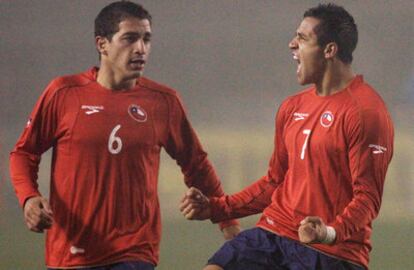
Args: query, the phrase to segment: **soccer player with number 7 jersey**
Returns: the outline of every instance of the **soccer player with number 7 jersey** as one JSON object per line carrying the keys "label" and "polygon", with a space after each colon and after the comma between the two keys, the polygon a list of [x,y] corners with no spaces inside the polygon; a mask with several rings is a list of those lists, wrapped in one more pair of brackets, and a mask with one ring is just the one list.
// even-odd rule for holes
{"label": "soccer player with number 7 jersey", "polygon": [[312,86],[286,99],[281,105],[276,115],[274,149],[267,174],[244,190],[231,196],[208,198],[195,188],[190,189],[184,197],[180,209],[187,219],[200,219],[211,218],[216,221],[262,213],[256,228],[242,232],[234,239],[226,243],[210,260],[205,270],[243,270],[298,269],[315,270],[367,269],[371,247],[370,239],[373,219],[377,216],[380,208],[386,171],[392,156],[394,134],[392,122],[383,100],[371,86],[366,83],[361,75],[354,74],[351,67],[352,53],[356,46],[358,37],[356,25],[352,16],[342,7],[332,4],[323,4],[308,10],[289,45],[293,58],[297,63],[296,76],[301,85],[312,84]]}
{"label": "soccer player with number 7 jersey", "polygon": [[[151,49],[151,16],[142,6],[128,1],[119,1],[106,6],[98,15],[95,21],[95,39],[100,58],[100,65],[78,75],[59,77],[50,83],[36,104],[25,129],[11,154],[10,161],[11,178],[19,201],[24,210],[25,221],[29,229],[36,232],[47,230],[46,243],[46,264],[49,269],[86,269],[147,270],[154,269],[158,262],[161,231],[161,220],[157,190],[160,151],[163,147],[182,169],[187,187],[194,186],[211,196],[222,196],[223,192],[219,180],[188,119],[176,91],[141,76]],[[38,191],[37,175],[41,154],[53,147],[49,201]],[[239,232],[238,221],[231,220],[220,224],[226,238],[231,238]]]}

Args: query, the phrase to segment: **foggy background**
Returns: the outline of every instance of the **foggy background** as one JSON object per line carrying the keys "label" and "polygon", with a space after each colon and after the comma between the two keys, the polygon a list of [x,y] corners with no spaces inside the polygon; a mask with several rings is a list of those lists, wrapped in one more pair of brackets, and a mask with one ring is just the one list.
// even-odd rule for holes
{"label": "foggy background", "polygon": [[[272,150],[275,112],[283,99],[301,89],[296,80],[296,65],[287,46],[297,28],[306,9],[320,3],[316,1],[214,0],[196,1],[187,0],[155,1],[140,1],[153,15],[152,53],[144,75],[178,90],[188,111],[190,119],[221,178],[226,192],[233,193],[265,174]],[[58,76],[82,72],[98,64],[93,35],[93,21],[99,10],[112,1],[50,1],[22,1],[0,0],[0,231],[0,269],[44,269],[44,236],[27,231],[9,179],[8,168],[8,155],[19,136],[36,101],[49,81]],[[414,265],[412,244],[414,240],[414,130],[413,27],[414,3],[408,0],[373,1],[333,1],[344,6],[355,18],[359,31],[359,42],[354,55],[354,72],[361,74],[382,95],[392,115],[396,131],[394,157],[388,172],[380,215],[374,222],[373,249],[371,256],[371,269],[408,269]],[[208,222],[186,222],[177,209],[179,200],[186,189],[177,165],[164,153],[159,180],[159,189],[163,218],[163,235],[159,270],[181,269],[186,270],[201,269],[205,262],[224,243],[217,226]],[[48,195],[50,152],[43,159],[39,181],[43,195]],[[255,216],[241,220],[244,228],[252,227],[259,217]]]}

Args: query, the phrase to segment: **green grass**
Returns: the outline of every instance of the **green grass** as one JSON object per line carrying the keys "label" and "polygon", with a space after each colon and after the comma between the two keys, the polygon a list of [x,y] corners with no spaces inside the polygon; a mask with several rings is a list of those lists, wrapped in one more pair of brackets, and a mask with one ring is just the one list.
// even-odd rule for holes
{"label": "green grass", "polygon": [[[217,227],[209,222],[191,222],[181,219],[175,220],[165,220],[161,248],[160,266],[156,270],[170,270],[174,269],[187,270],[201,269],[207,260],[220,246],[223,240]],[[8,218],[0,221],[0,269],[26,270],[39,269],[44,269],[44,256],[43,235],[29,232],[25,227],[19,212],[11,211],[16,214],[9,213]],[[371,254],[370,270],[403,270],[412,269],[414,262],[412,251],[413,234],[412,230],[414,222],[401,220],[397,223],[379,223],[374,225],[373,244],[374,248]],[[251,227],[258,217],[253,217],[241,222],[244,228]]]}
{"label": "green grass", "polygon": [[414,221],[400,220],[398,222],[374,223],[372,241],[373,249],[371,252],[371,258],[370,269],[375,270],[386,270],[390,269],[395,270],[403,270],[414,269],[414,260],[413,251],[414,235],[413,231],[414,225]]}

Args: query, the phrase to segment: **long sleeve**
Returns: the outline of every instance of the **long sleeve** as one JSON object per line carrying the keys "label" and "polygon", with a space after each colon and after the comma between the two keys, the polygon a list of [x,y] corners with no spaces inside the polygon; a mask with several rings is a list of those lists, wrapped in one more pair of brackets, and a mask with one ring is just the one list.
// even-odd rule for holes
{"label": "long sleeve", "polygon": [[42,154],[54,144],[57,127],[57,114],[56,110],[57,104],[57,100],[54,96],[53,85],[53,81],[40,98],[30,116],[22,135],[21,136],[10,155],[10,168],[11,180],[20,204],[22,207],[27,198],[40,195],[37,182],[37,175]]}
{"label": "long sleeve", "polygon": [[270,204],[272,195],[276,186],[273,182],[269,181],[269,177],[266,175],[236,194],[219,197],[210,198],[210,202],[212,209],[212,221],[217,222],[234,218],[239,218],[259,213]]}
{"label": "long sleeve", "polygon": [[386,172],[393,153],[393,127],[387,112],[371,108],[357,113],[354,117],[350,119],[349,134],[349,164],[352,177],[353,198],[341,214],[337,216],[335,221],[332,225],[336,230],[337,234],[336,241],[338,242],[346,240],[354,233],[365,227],[368,224],[377,216],[380,208],[383,189]]}
{"label": "long sleeve", "polygon": [[[165,147],[167,152],[172,158],[176,160],[184,175],[185,184],[189,187],[195,187],[201,190],[207,197],[219,197],[224,195],[219,179],[212,165],[208,159],[207,154],[203,149],[196,134],[191,125],[186,115],[181,101],[176,96],[176,99],[170,101],[169,105],[170,109],[169,124],[169,134],[167,143]],[[229,225],[238,224],[237,221],[229,221],[231,222],[220,224],[222,228]]]}

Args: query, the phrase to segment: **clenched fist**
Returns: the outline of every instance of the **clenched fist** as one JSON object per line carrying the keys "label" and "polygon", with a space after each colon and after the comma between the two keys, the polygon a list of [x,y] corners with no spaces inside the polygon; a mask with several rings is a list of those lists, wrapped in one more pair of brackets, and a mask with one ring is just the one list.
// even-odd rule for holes
{"label": "clenched fist", "polygon": [[35,232],[42,233],[45,229],[49,229],[53,222],[53,213],[50,206],[46,198],[40,196],[30,197],[32,198],[27,199],[24,205],[24,218],[27,226],[30,230]]}

